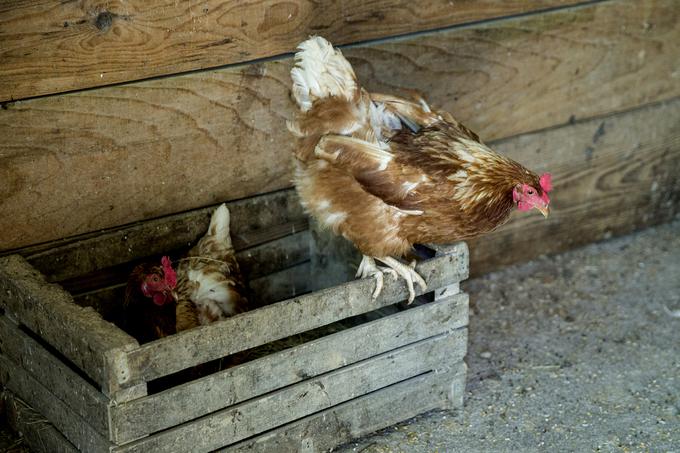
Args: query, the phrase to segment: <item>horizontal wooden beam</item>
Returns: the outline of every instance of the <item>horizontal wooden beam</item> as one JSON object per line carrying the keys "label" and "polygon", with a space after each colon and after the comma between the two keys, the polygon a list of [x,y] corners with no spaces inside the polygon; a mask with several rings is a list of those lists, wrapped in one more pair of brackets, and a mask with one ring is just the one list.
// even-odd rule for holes
{"label": "horizontal wooden beam", "polygon": [[[372,279],[361,279],[311,294],[291,299],[231,317],[222,321],[188,330],[141,346],[125,354],[125,367],[129,372],[118,381],[121,386],[133,385],[142,380],[146,381],[167,375],[195,365],[246,350],[338,321],[405,300],[408,294],[405,282],[386,279],[382,292],[376,300],[371,297],[376,282]],[[460,242],[455,253],[424,261],[417,266],[417,270],[427,283],[429,291],[466,279],[468,272],[468,253],[466,245]],[[268,325],[268,329],[254,331],[252,326]],[[247,336],[235,336],[232,332],[250,332]],[[424,293],[419,287],[416,293]],[[291,324],[290,319],[298,320]]]}
{"label": "horizontal wooden beam", "polygon": [[259,436],[218,451],[222,453],[238,453],[286,451],[330,451],[336,446],[366,435],[408,419],[432,409],[441,408],[450,408],[448,388],[457,393],[452,397],[460,403],[463,398],[466,367],[462,362],[453,365],[451,371],[444,373],[431,373],[408,380],[355,399],[332,408],[304,418]]}
{"label": "horizontal wooden beam", "polygon": [[[112,408],[112,425],[116,443],[122,443],[159,431],[292,384],[406,345],[418,341],[466,326],[468,321],[466,296],[458,295],[386,317],[320,338],[205,377],[182,386],[169,389],[164,392],[117,405]],[[447,355],[448,363],[462,360],[466,349],[467,329],[456,330],[458,348],[452,349]]]}
{"label": "horizontal wooden beam", "polygon": [[445,333],[438,336],[417,342],[377,356],[283,388],[223,410],[118,448],[113,451],[134,453],[187,451],[208,452],[220,447],[231,444],[298,419],[394,384],[438,369],[447,355],[452,354],[454,363],[459,363],[465,352],[465,343],[453,333]]}
{"label": "horizontal wooden beam", "polygon": [[471,273],[478,275],[508,264],[524,261],[546,254],[561,252],[581,245],[634,231],[671,220],[680,213],[680,187],[677,182],[680,171],[680,97],[671,101],[649,106],[621,114],[584,121],[570,126],[517,137],[498,144],[499,149],[516,158],[526,161],[533,161],[538,171],[552,171],[554,184],[550,216],[547,220],[535,212],[527,214],[516,213],[511,222],[497,231],[469,242],[471,253]]}
{"label": "horizontal wooden beam", "polygon": [[[291,153],[295,145],[284,123],[294,114],[289,96],[289,59],[149,81],[11,104],[0,110],[0,212],[0,250],[6,250],[154,218],[291,186]],[[647,1],[643,10],[635,0],[620,0],[491,22],[347,49],[345,53],[355,65],[359,78],[369,89],[392,93],[412,88],[423,92],[432,103],[449,110],[488,141],[563,124],[576,120],[628,109],[680,95],[676,64],[680,59],[680,47],[663,44],[680,41],[680,11],[675,0]],[[554,157],[545,153],[546,163]]]}
{"label": "horizontal wooden beam", "polygon": [[321,34],[341,44],[443,27],[473,21],[579,3],[575,0],[477,0],[473,2],[442,2],[431,0],[414,3],[402,0],[385,0],[366,2],[360,0],[311,2],[302,0],[241,2],[237,0],[195,0],[179,2],[164,0],[111,1],[104,4],[47,0],[7,2],[0,7],[0,27],[3,31],[0,55],[0,102],[15,99],[73,90],[246,61],[293,51],[298,43],[312,34]]}
{"label": "horizontal wooden beam", "polygon": [[[107,268],[177,251],[183,252],[196,243],[207,231],[211,215],[218,206],[212,206],[126,226],[114,230],[94,233],[40,245],[26,247],[15,252],[26,258],[29,263],[46,276],[49,281],[62,281],[79,277]],[[294,191],[286,190],[227,203],[231,216],[230,230],[234,248],[238,251],[255,247],[307,229],[307,219]],[[130,270],[125,266],[124,274]]]}

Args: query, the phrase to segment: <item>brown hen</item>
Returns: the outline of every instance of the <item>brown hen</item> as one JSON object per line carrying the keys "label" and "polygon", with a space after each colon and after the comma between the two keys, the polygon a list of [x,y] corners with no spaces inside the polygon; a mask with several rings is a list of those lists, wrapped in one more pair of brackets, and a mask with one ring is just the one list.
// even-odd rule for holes
{"label": "brown hen", "polygon": [[208,231],[188,253],[186,257],[179,260],[176,272],[172,267],[168,257],[163,257],[160,265],[145,263],[138,265],[133,271],[126,286],[125,306],[127,330],[141,342],[147,342],[201,325],[208,324],[246,310],[248,302],[246,295],[246,290],[232,244],[229,226],[230,218],[228,208],[223,204],[213,213]]}
{"label": "brown hen", "polygon": [[[288,124],[289,130],[300,139],[295,154],[296,161],[295,184],[303,205],[322,224],[353,242],[364,255],[357,276],[377,278],[374,298],[381,292],[384,271],[402,276],[407,282],[410,303],[415,295],[413,280],[425,289],[425,282],[412,267],[396,259],[410,252],[414,243],[449,243],[491,231],[506,221],[514,206],[523,212],[535,207],[547,217],[551,187],[550,174],[539,176],[516,162],[493,151],[481,142],[478,136],[453,118],[449,113],[434,110],[422,99],[408,100],[393,96],[369,93],[360,86],[349,62],[322,37],[313,37],[299,45],[291,75],[293,80],[293,94],[300,111],[296,119]],[[375,258],[390,267],[386,269],[376,267]]]}

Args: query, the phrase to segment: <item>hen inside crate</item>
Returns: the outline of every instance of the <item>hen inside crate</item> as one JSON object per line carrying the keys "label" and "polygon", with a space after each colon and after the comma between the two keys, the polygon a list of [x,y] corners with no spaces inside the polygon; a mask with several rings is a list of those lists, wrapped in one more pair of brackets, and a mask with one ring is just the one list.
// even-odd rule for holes
{"label": "hen inside crate", "polygon": [[[417,266],[429,289],[411,306],[402,305],[408,294],[404,282],[388,278],[378,299],[370,297],[375,284],[371,279],[356,280],[344,246],[332,247],[333,237],[312,246],[311,237],[320,237],[303,213],[293,191],[282,191],[229,203],[232,237],[241,264],[260,307],[209,326],[202,326],[141,345],[102,318],[120,322],[123,288],[130,269],[138,262],[168,254],[177,256],[205,233],[213,207],[162,218],[56,244],[21,250],[0,260],[0,304],[10,316],[0,316],[0,334],[8,347],[0,356],[10,374],[0,373],[3,385],[42,414],[80,451],[169,451],[195,448],[208,452],[226,445],[265,452],[270,442],[298,444],[316,426],[315,447],[333,446],[430,409],[459,407],[462,402],[467,334],[467,295],[458,292],[457,284],[468,276],[468,251],[464,243],[437,249],[436,255]],[[316,285],[323,276],[352,281],[318,291]],[[316,262],[332,263],[336,261],[350,272],[336,274]],[[46,373],[34,358],[40,356],[53,370]],[[325,260],[311,258],[321,250]],[[44,280],[62,284],[70,293]],[[440,288],[452,288],[444,295]]]}
{"label": "hen inside crate", "polygon": [[[301,210],[294,191],[288,190],[228,203],[231,214],[231,232],[238,259],[250,288],[253,307],[259,307],[351,280],[361,257],[346,240],[317,229],[314,223],[309,231],[307,218]],[[105,319],[125,329],[126,324],[122,305],[127,278],[134,266],[145,261],[159,261],[163,254],[177,260],[205,233],[213,207],[125,227],[46,250],[32,250],[25,255],[30,263],[48,277],[51,282],[57,282],[72,294],[77,305],[93,307]],[[297,345],[404,310],[432,300],[433,294],[422,295],[411,307],[401,303],[385,307],[206,363],[200,366],[180,371],[148,382],[148,393],[153,394],[184,382]],[[430,249],[421,248],[421,258],[429,258],[435,254]]]}

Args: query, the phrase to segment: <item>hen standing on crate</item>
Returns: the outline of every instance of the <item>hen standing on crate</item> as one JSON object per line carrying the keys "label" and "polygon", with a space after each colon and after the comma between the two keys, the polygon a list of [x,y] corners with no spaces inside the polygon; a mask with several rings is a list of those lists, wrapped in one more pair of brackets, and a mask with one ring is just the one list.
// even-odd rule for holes
{"label": "hen standing on crate", "polygon": [[[300,111],[296,119],[288,124],[289,130],[300,139],[295,152],[296,163],[295,184],[304,207],[325,226],[353,242],[364,255],[356,276],[376,278],[375,298],[381,292],[384,271],[405,278],[409,292],[409,302],[415,298],[414,281],[425,289],[425,282],[412,266],[396,259],[410,253],[414,243],[449,243],[491,231],[506,221],[513,207],[525,212],[535,208],[547,217],[550,203],[548,193],[552,188],[550,174],[538,175],[512,160],[493,151],[479,140],[478,136],[456,120],[447,112],[434,110],[421,98],[409,100],[389,95],[369,93],[360,86],[349,62],[322,37],[313,37],[299,45],[291,75],[293,80],[292,92]],[[375,259],[385,264],[388,268],[378,268]]]}

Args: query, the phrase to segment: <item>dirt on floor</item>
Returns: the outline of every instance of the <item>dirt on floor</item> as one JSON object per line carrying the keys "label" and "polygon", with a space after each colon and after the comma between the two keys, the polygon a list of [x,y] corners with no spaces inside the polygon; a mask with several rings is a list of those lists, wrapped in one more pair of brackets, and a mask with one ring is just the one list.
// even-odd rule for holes
{"label": "dirt on floor", "polygon": [[464,288],[470,295],[472,312],[469,327],[468,380],[464,409],[455,413],[432,412],[337,449],[342,452],[545,452],[680,452],[680,317],[680,300],[680,221],[557,256],[546,257],[466,282]]}
{"label": "dirt on floor", "polygon": [[[466,282],[464,286],[471,299],[468,364],[469,370],[464,410],[453,412],[431,412],[340,448],[335,451],[372,453],[395,452],[588,452],[680,452],[680,318],[671,315],[680,309],[680,220],[667,225],[556,256],[546,257]],[[0,430],[0,451],[25,452],[21,441]]]}

